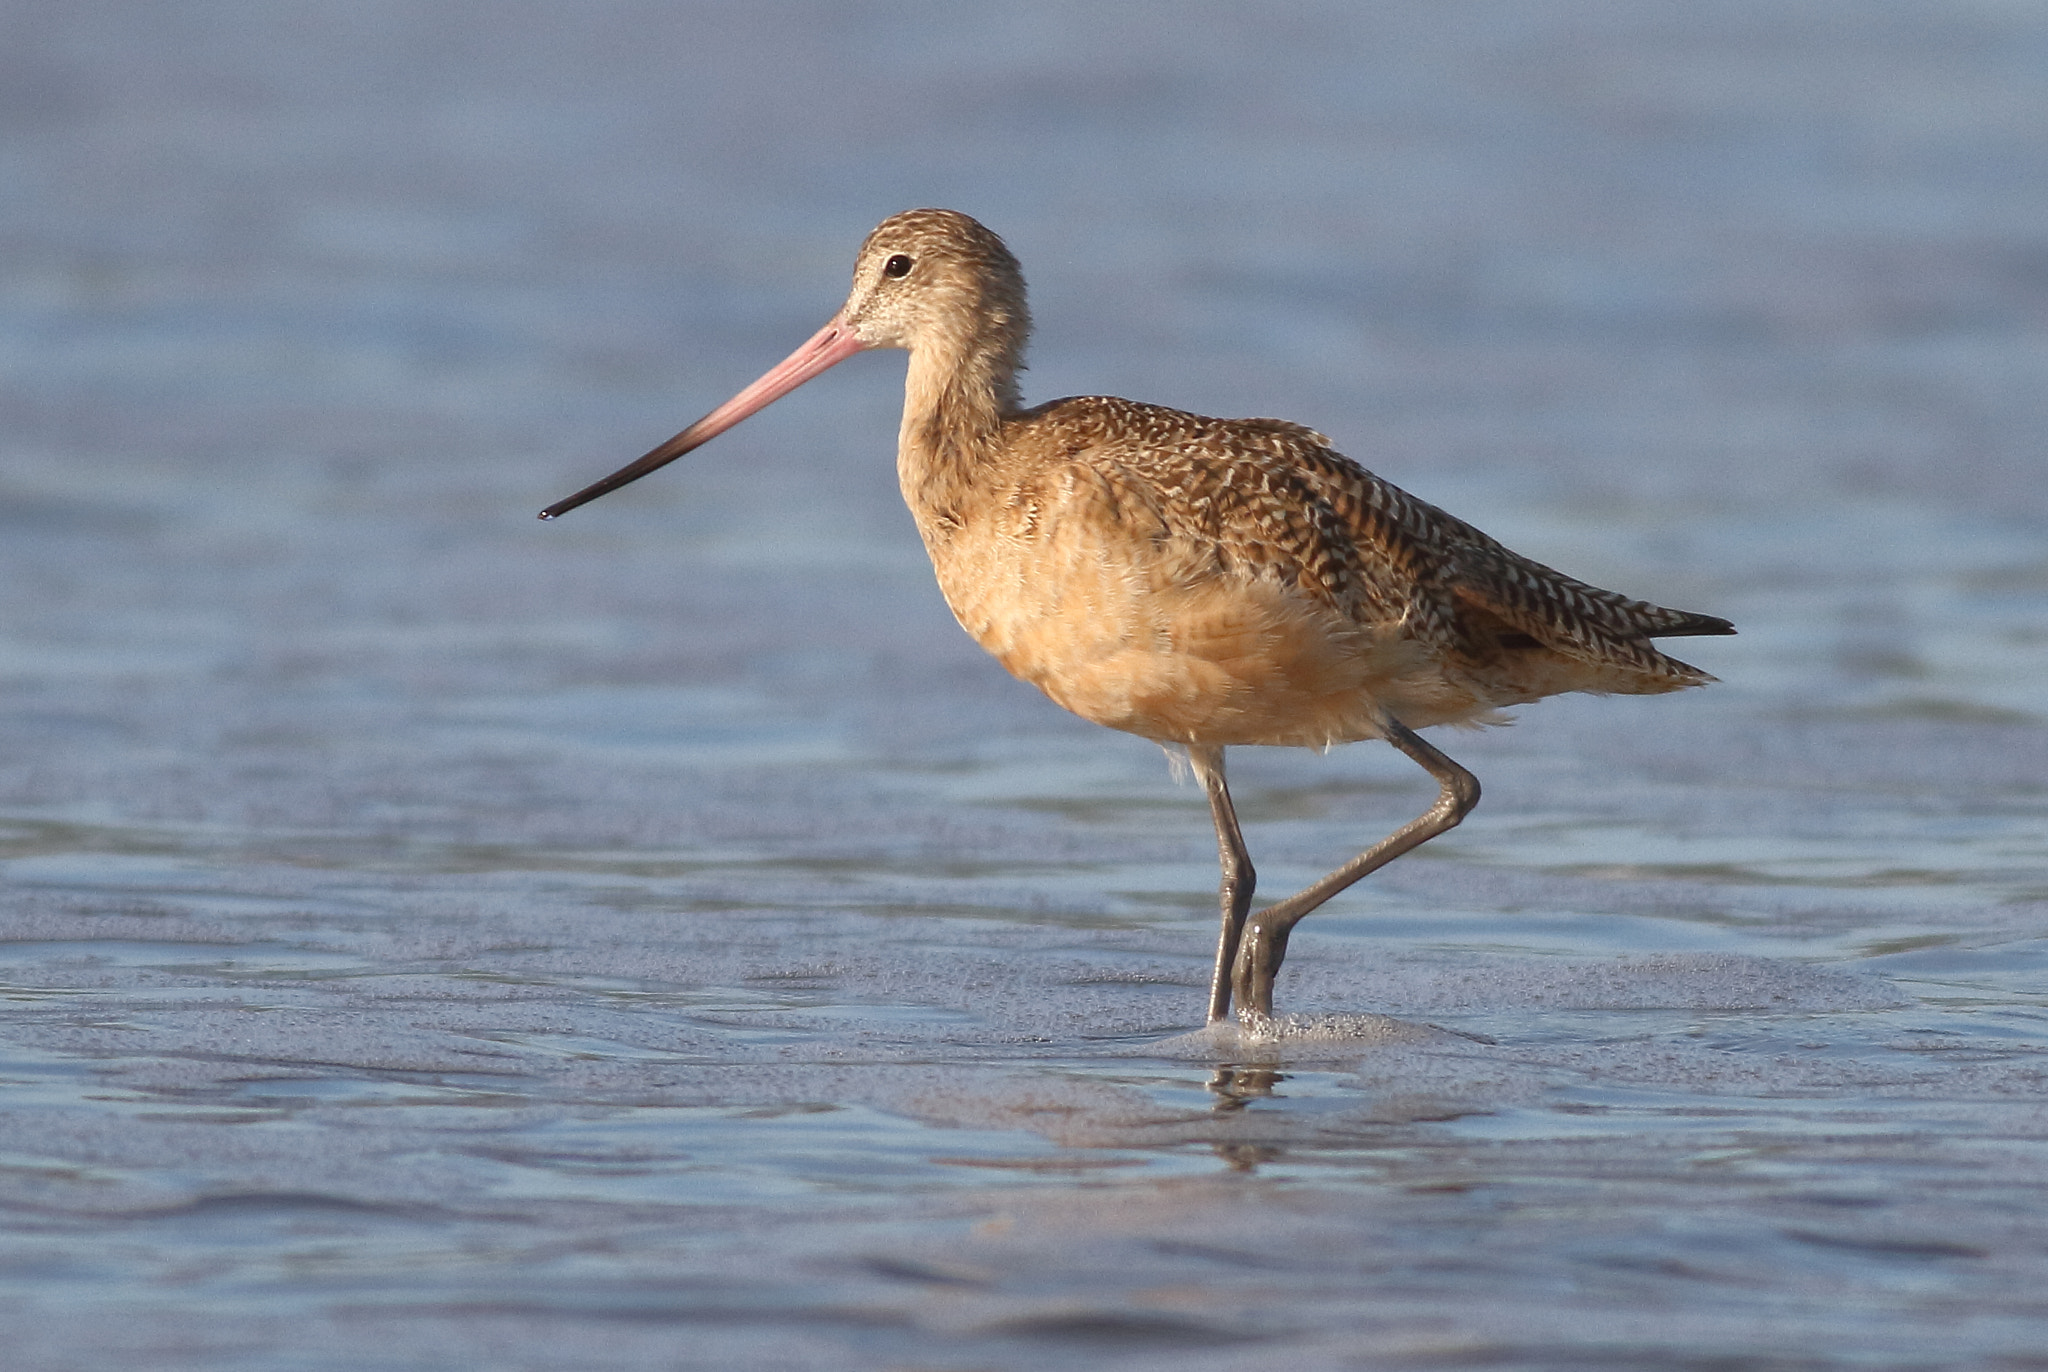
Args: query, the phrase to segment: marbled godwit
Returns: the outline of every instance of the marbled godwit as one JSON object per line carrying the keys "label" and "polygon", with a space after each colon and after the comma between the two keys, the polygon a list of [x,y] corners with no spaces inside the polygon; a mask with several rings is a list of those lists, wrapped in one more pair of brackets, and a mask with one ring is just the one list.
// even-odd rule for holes
{"label": "marbled godwit", "polygon": [[[963,627],[1010,671],[1080,717],[1185,750],[1207,793],[1220,849],[1222,922],[1208,1017],[1270,1018],[1274,979],[1298,920],[1375,869],[1459,823],[1480,797],[1476,778],[1413,731],[1430,725],[1498,722],[1497,709],[1565,692],[1662,693],[1714,680],[1652,647],[1651,638],[1734,633],[1726,619],[1660,608],[1582,583],[1517,555],[1483,533],[1365,471],[1308,428],[1272,419],[1219,420],[1109,397],[1072,397],[1025,409],[1015,383],[1030,326],[1021,268],[996,234],[958,212],[919,209],[886,219],[862,245],[847,303],[825,328],[747,389],[644,457],[541,513],[548,520],[667,464],[857,351],[888,346],[910,352],[898,458],[899,480],[949,605]],[[1241,744],[1324,746],[1381,737],[1434,777],[1441,795],[1426,812],[1307,889],[1253,913],[1255,876],[1225,782],[1224,747]]]}

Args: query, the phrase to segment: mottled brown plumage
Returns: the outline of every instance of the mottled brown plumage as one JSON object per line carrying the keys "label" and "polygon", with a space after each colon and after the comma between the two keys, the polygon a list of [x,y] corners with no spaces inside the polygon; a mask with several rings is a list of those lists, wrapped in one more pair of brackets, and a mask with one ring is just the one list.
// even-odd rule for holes
{"label": "mottled brown plumage", "polygon": [[[883,222],[860,249],[850,299],[829,326],[747,391],[624,470],[548,510],[548,518],[666,463],[857,350],[894,346],[910,352],[898,461],[899,483],[959,623],[1010,671],[1085,719],[1186,749],[1210,799],[1223,867],[1222,927],[1209,1016],[1224,1018],[1234,996],[1246,1021],[1270,1016],[1272,987],[1292,925],[1338,890],[1461,820],[1478,798],[1476,779],[1412,731],[1429,725],[1497,722],[1499,709],[1565,692],[1657,694],[1713,680],[1652,646],[1653,637],[1733,633],[1726,620],[1652,606],[1575,580],[1514,553],[1480,531],[1369,473],[1308,428],[1273,419],[1219,420],[1109,397],[1071,397],[1024,409],[1015,386],[1030,325],[1021,270],[999,238],[969,217],[948,210],[914,210]],[[1223,748],[1237,744],[1322,745],[1383,737],[1435,775],[1442,793],[1430,811],[1306,891],[1252,914],[1254,876],[1224,782]]]}

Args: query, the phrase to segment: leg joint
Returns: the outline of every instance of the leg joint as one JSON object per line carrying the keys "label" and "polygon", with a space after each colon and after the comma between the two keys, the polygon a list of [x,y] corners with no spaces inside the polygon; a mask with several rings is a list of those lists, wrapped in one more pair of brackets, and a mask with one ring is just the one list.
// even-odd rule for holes
{"label": "leg joint", "polygon": [[1455,822],[1461,820],[1475,808],[1481,797],[1481,787],[1476,775],[1452,762],[1450,774],[1443,778],[1443,790],[1451,804]]}

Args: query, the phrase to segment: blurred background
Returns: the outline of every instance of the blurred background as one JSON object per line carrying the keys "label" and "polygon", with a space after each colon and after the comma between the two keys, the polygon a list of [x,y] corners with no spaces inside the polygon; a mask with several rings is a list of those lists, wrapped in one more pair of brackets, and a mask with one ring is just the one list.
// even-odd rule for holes
{"label": "blurred background", "polygon": [[[0,1093],[0,1317],[20,1367],[668,1367],[682,1350],[744,1366],[1580,1366],[1712,1355],[1716,1367],[2032,1366],[2042,1342],[2043,982],[2048,955],[2048,10],[2016,3],[884,3],[265,3],[0,2]],[[1281,1007],[1401,1019],[1263,1056],[1197,1037],[1216,878],[1205,808],[1146,744],[1075,721],[1006,676],[951,624],[894,485],[899,359],[858,358],[656,477],[548,526],[533,512],[641,453],[754,378],[832,314],[867,229],[918,204],[963,209],[1003,234],[1026,268],[1038,325],[1026,398],[1090,392],[1310,424],[1363,464],[1546,563],[1633,595],[1734,619],[1742,635],[1679,648],[1724,683],[1675,698],[1547,701],[1511,730],[1439,737],[1488,787],[1474,820],[1302,927]],[[1383,748],[1324,757],[1241,749],[1231,759],[1262,877],[1274,893],[1314,878],[1427,803],[1429,784]]]}

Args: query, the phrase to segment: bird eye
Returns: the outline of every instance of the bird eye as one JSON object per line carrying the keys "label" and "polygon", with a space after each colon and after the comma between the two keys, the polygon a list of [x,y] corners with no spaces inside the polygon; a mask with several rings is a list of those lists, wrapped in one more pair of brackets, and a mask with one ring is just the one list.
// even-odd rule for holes
{"label": "bird eye", "polygon": [[888,258],[883,269],[885,276],[892,278],[901,278],[905,276],[911,271],[913,264],[912,258],[903,254],[895,254]]}

